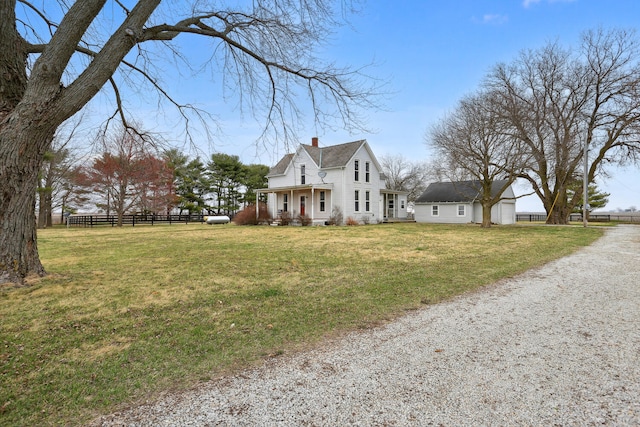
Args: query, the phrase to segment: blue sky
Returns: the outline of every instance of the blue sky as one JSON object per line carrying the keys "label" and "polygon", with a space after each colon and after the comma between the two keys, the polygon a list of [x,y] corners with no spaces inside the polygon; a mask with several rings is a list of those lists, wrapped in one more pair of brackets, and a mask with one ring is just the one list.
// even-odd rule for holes
{"label": "blue sky", "polygon": [[[494,64],[513,61],[522,49],[536,49],[551,41],[557,41],[564,46],[577,46],[580,34],[585,30],[603,28],[637,28],[640,23],[640,0],[413,0],[370,0],[365,4],[361,13],[350,18],[352,26],[339,29],[332,37],[326,56],[336,63],[355,67],[373,62],[377,64],[372,73],[388,82],[389,95],[386,99],[385,111],[370,114],[370,122],[376,133],[351,135],[345,132],[323,131],[315,128],[310,117],[308,123],[300,123],[302,143],[309,143],[312,136],[319,136],[321,145],[331,145],[363,138],[368,140],[376,155],[399,154],[411,160],[429,160],[429,153],[424,141],[426,130],[454,107],[461,97],[477,89],[482,79]],[[181,94],[185,101],[197,103],[219,116],[222,129],[213,146],[206,143],[201,146],[206,156],[214,150],[239,155],[246,163],[257,162],[273,165],[284,152],[280,150],[258,149],[253,145],[260,127],[247,115],[243,121],[240,113],[221,101],[214,88],[220,85],[220,76],[207,75],[187,86],[184,81],[174,87],[172,92]],[[610,179],[598,180],[599,188],[612,194],[607,209],[640,207],[640,175],[638,167],[613,169]],[[518,201],[518,211],[542,211],[542,206],[534,196]],[[519,185],[516,191],[521,194],[527,189]]]}

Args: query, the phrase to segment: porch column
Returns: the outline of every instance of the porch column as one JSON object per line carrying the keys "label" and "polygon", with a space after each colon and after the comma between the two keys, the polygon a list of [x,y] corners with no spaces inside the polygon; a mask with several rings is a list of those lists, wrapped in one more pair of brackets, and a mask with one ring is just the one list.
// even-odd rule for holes
{"label": "porch column", "polygon": [[312,224],[313,226],[314,214],[314,188],[312,185],[311,190],[311,218]]}
{"label": "porch column", "polygon": [[259,208],[260,192],[258,189],[256,192],[256,218],[259,218]]}
{"label": "porch column", "polygon": [[271,205],[270,210],[271,208],[271,214],[272,218],[276,219],[278,215],[278,193],[276,192],[272,192],[270,197],[271,201]]}
{"label": "porch column", "polygon": [[399,198],[398,194],[395,194],[394,197],[394,218],[398,218],[399,216]]}

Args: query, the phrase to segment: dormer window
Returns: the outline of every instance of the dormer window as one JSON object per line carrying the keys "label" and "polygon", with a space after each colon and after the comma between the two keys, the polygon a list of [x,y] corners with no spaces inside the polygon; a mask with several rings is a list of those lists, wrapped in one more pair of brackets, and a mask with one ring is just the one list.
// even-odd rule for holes
{"label": "dormer window", "polygon": [[300,167],[301,179],[301,185],[305,185],[306,181],[306,169],[305,165],[301,165]]}
{"label": "dormer window", "polygon": [[354,160],[354,179],[355,181],[359,181],[359,160]]}

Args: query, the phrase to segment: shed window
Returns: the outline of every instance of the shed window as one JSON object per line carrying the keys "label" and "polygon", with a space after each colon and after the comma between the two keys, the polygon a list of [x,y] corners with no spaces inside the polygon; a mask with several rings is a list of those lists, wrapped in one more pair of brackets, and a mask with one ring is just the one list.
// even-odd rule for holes
{"label": "shed window", "polygon": [[457,215],[461,217],[466,215],[466,206],[464,205],[458,205],[457,210]]}
{"label": "shed window", "polygon": [[437,205],[433,205],[432,208],[432,216],[439,216],[439,206]]}

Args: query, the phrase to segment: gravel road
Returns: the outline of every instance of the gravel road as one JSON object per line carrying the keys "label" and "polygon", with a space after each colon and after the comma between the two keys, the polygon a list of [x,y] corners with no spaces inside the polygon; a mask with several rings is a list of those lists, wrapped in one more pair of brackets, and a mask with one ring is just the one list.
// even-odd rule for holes
{"label": "gravel road", "polygon": [[97,426],[477,426],[640,426],[640,226],[619,226],[608,230],[604,238],[572,255],[471,294],[413,312],[383,327],[346,336],[320,349],[267,361],[263,367],[203,385],[192,392],[172,396],[95,420]]}

